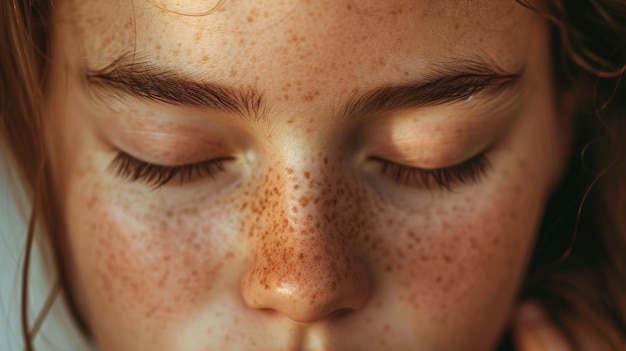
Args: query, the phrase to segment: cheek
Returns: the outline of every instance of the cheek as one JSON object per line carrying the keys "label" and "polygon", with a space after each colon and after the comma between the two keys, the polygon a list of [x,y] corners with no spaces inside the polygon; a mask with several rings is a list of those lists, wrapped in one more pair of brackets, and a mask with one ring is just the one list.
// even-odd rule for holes
{"label": "cheek", "polygon": [[[544,101],[529,106],[528,117],[520,120],[507,140],[491,154],[492,168],[482,181],[466,190],[447,194],[432,209],[395,219],[395,225],[388,233],[398,233],[387,247],[390,259],[386,263],[387,277],[396,288],[395,295],[412,309],[413,320],[431,335],[437,335],[442,330],[456,330],[459,340],[477,340],[479,335],[496,334],[496,330],[505,324],[520,286],[525,267],[538,231],[547,198],[562,162],[561,148],[562,130],[557,124],[554,111],[545,109],[549,104]],[[446,335],[440,335],[445,342]]]}
{"label": "cheek", "polygon": [[541,216],[544,193],[536,184],[522,161],[511,163],[511,167],[490,176],[483,185],[473,187],[480,190],[458,194],[450,193],[443,195],[448,198],[432,208],[419,213],[388,219],[387,241],[383,247],[379,247],[381,285],[390,287],[388,294],[394,296],[406,310],[398,313],[411,320],[407,324],[419,327],[420,332],[449,344],[449,333],[454,331],[458,341],[481,340],[480,336],[496,335],[496,330],[502,326],[509,314]]}
{"label": "cheek", "polygon": [[78,286],[74,287],[79,299],[84,302],[82,308],[91,327],[95,330],[100,330],[115,321],[116,329],[129,331],[127,335],[137,337],[148,334],[145,329],[167,330],[169,326],[181,323],[175,319],[192,318],[195,311],[211,297],[233,253],[225,249],[221,241],[214,238],[224,237],[224,229],[207,223],[221,223],[221,212],[207,210],[203,211],[203,221],[198,220],[197,211],[179,210],[156,204],[137,203],[142,195],[120,191],[118,187],[108,186],[87,180],[72,188],[67,199],[67,220],[71,250],[75,264]]}

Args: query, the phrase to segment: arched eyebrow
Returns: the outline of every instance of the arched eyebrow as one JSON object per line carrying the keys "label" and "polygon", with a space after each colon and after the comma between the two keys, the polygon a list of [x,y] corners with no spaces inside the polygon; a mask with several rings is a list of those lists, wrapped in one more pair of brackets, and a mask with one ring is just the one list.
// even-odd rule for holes
{"label": "arched eyebrow", "polygon": [[[252,89],[236,89],[227,85],[191,77],[177,69],[143,61],[127,61],[122,57],[103,69],[99,70],[86,70],[85,76],[88,84],[92,89],[109,92],[119,96],[136,98],[156,102],[214,110],[237,115],[247,120],[266,121],[270,119],[269,107],[262,93]],[[498,95],[509,88],[518,85],[523,69],[513,73],[508,73],[488,61],[465,61],[459,60],[439,65],[418,79],[405,83],[380,86],[350,97],[335,110],[338,119],[350,119],[373,114],[449,103],[466,99],[480,92],[485,92],[491,95]]]}
{"label": "arched eyebrow", "polygon": [[119,97],[132,97],[153,102],[215,110],[238,115],[247,119],[266,119],[265,113],[265,103],[262,95],[252,89],[235,89],[225,85],[194,79],[180,70],[172,67],[166,67],[145,61],[130,60],[127,56],[122,56],[106,67],[99,70],[85,69],[84,76],[91,91],[100,92],[107,92]]}
{"label": "arched eyebrow", "polygon": [[342,119],[401,110],[406,110],[455,102],[465,100],[482,92],[485,98],[491,98],[513,90],[511,89],[519,86],[524,69],[522,68],[513,73],[508,73],[491,63],[475,61],[456,61],[437,67],[424,77],[405,84],[389,85],[375,88],[354,96],[340,106],[337,115]]}

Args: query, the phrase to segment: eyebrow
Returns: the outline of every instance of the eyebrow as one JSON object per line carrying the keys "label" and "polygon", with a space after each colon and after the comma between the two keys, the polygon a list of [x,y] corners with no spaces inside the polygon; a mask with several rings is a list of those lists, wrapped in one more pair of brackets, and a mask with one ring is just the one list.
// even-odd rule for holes
{"label": "eyebrow", "polygon": [[[154,102],[210,109],[238,115],[244,118],[256,121],[269,119],[268,107],[262,94],[252,89],[237,89],[221,84],[195,79],[175,68],[169,68],[142,61],[128,62],[122,57],[101,70],[86,70],[85,78],[91,87],[120,96],[129,96]],[[467,99],[482,91],[492,95],[499,94],[518,83],[524,69],[509,73],[490,62],[474,60],[468,61],[459,60],[437,65],[431,72],[411,82],[393,85],[384,85],[350,97],[336,111],[338,119],[350,119],[366,115],[444,104]]]}
{"label": "eyebrow", "polygon": [[112,93],[117,96],[125,97],[129,96],[153,102],[196,107],[221,111],[232,114],[237,114],[247,119],[251,118],[255,120],[266,118],[265,113],[265,107],[263,96],[251,89],[234,89],[225,85],[201,81],[192,78],[187,74],[182,73],[179,69],[164,67],[143,61],[130,61],[123,56],[101,70],[94,70],[86,69],[85,77],[89,86],[97,90]]}
{"label": "eyebrow", "polygon": [[485,93],[485,97],[499,95],[519,85],[524,69],[520,69],[514,73],[509,73],[491,63],[475,61],[456,61],[435,67],[426,77],[404,84],[383,86],[352,97],[338,111],[339,118],[349,118],[387,112],[439,105],[466,100],[480,93]]}

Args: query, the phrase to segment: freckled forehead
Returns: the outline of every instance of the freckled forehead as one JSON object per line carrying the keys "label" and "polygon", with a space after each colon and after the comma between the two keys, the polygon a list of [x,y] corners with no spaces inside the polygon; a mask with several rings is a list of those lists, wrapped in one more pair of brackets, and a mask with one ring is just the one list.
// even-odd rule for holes
{"label": "freckled forehead", "polygon": [[[195,74],[203,74],[225,80],[263,80],[263,72],[291,72],[309,80],[313,77],[333,77],[333,81],[361,81],[366,83],[390,76],[400,76],[407,71],[415,72],[442,61],[484,55],[506,68],[517,66],[528,42],[534,36],[529,33],[538,17],[512,0],[443,1],[439,0],[378,1],[372,0],[361,1],[345,0],[322,1],[168,0],[106,1],[84,0],[75,2],[71,11],[82,37],[85,56],[92,61],[105,63],[125,53],[135,50],[144,59],[174,65]],[[216,6],[220,5],[216,11],[204,16],[187,16],[176,13],[200,14]],[[255,72],[256,76],[244,77],[247,72]]]}

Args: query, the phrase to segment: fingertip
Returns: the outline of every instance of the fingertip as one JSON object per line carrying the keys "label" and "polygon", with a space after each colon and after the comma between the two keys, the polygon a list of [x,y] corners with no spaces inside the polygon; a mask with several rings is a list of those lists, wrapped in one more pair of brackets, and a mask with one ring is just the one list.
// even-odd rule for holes
{"label": "fingertip", "polygon": [[522,303],[517,312],[516,317],[515,323],[521,326],[529,326],[540,323],[545,323],[546,319],[545,314],[542,307],[541,307],[535,302],[531,301],[527,301]]}
{"label": "fingertip", "polygon": [[532,301],[525,301],[519,307],[515,316],[513,326],[513,335],[517,351],[568,351],[572,349],[566,339],[553,322],[549,319],[541,305]]}

